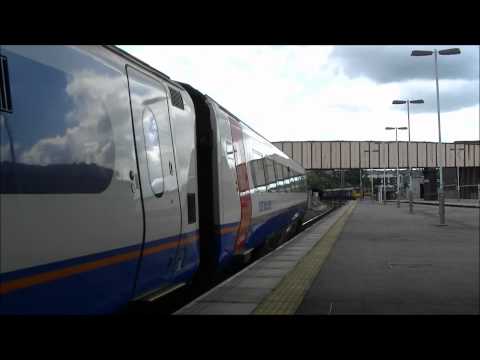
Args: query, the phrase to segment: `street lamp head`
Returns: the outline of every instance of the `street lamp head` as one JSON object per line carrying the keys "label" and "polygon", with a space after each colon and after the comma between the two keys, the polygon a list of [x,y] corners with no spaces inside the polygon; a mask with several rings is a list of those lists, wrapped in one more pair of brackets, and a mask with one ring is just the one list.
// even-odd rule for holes
{"label": "street lamp head", "polygon": [[428,56],[433,54],[433,51],[419,50],[413,50],[411,54],[411,56]]}
{"label": "street lamp head", "polygon": [[459,48],[450,48],[452,49],[448,49],[440,50],[439,53],[441,55],[453,55],[460,54],[461,52]]}
{"label": "street lamp head", "polygon": [[393,130],[396,128],[392,127],[385,127],[385,130]]}
{"label": "street lamp head", "polygon": [[394,104],[404,104],[407,102],[403,100],[395,100],[391,103]]}
{"label": "street lamp head", "polygon": [[417,104],[423,104],[424,102],[424,100],[423,99],[420,99],[416,100],[411,100],[410,103]]}
{"label": "street lamp head", "polygon": [[399,130],[406,130],[409,128],[407,127],[398,127]]}

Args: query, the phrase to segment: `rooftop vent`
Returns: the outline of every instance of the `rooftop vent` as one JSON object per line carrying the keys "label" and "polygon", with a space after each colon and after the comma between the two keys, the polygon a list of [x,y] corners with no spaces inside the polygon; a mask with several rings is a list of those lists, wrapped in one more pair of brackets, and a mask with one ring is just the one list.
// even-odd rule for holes
{"label": "rooftop vent", "polygon": [[169,87],[169,89],[171,97],[172,105],[178,108],[183,109],[184,109],[184,105],[182,97],[180,92],[174,89]]}

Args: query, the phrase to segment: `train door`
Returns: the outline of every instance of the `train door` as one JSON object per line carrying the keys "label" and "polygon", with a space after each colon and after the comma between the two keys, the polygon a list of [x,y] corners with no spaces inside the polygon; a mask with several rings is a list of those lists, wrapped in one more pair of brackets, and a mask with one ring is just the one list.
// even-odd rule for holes
{"label": "train door", "polygon": [[246,165],[246,158],[242,130],[238,121],[230,118],[230,123],[233,145],[234,158],[236,167],[238,190],[240,198],[241,213],[240,224],[238,228],[235,244],[235,254],[241,253],[244,249],[250,228],[252,212],[252,205],[248,175]]}
{"label": "train door", "polygon": [[180,203],[172,138],[166,88],[158,81],[128,66],[127,71],[130,94],[132,117],[134,125],[136,149],[139,169],[139,183],[143,201],[145,222],[144,243],[142,249],[142,255],[139,263],[135,293],[137,297],[168,287],[175,269],[176,252],[180,242],[181,220]]}

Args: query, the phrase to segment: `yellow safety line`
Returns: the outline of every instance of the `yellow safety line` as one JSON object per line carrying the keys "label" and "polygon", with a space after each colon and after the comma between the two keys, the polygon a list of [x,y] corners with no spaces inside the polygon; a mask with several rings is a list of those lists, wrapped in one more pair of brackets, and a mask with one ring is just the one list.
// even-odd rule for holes
{"label": "yellow safety line", "polygon": [[355,201],[350,207],[321,238],[317,243],[296,265],[282,280],[279,284],[254,310],[253,314],[272,315],[285,315],[294,314],[302,302],[305,295],[322,266],[335,242],[339,236],[348,218],[358,202]]}

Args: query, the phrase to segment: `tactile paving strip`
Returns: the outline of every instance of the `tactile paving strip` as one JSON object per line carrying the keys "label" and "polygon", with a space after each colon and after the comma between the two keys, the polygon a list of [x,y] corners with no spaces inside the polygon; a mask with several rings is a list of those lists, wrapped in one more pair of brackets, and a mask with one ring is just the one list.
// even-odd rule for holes
{"label": "tactile paving strip", "polygon": [[302,301],[311,284],[320,270],[330,251],[334,243],[340,234],[348,218],[355,207],[356,202],[353,202],[350,207],[336,222],[321,239],[297,264],[282,280],[279,284],[254,310],[253,314],[273,315],[286,314],[294,314]]}

